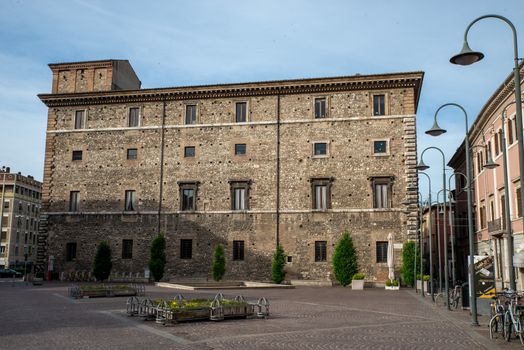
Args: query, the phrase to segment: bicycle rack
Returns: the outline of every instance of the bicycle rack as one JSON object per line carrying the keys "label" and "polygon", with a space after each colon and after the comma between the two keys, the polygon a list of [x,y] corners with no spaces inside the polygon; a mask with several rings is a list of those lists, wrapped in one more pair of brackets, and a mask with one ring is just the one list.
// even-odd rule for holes
{"label": "bicycle rack", "polygon": [[257,316],[259,318],[267,318],[269,315],[269,305],[270,305],[268,301],[265,297],[263,297],[259,299],[257,305],[258,309]]}

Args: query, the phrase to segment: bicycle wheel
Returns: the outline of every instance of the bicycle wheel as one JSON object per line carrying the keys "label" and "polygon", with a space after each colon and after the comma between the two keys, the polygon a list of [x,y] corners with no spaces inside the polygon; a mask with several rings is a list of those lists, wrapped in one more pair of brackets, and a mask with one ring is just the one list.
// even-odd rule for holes
{"label": "bicycle wheel", "polygon": [[453,309],[457,309],[460,303],[460,295],[456,293],[454,293],[450,301],[450,304]]}
{"label": "bicycle wheel", "polygon": [[524,347],[524,336],[523,332],[524,320],[524,315],[520,314],[518,318],[518,325],[519,329],[518,332],[518,336],[520,340],[522,346]]}
{"label": "bicycle wheel", "polygon": [[504,328],[503,319],[502,315],[496,315],[491,318],[489,325],[490,339],[496,339],[504,336],[504,332],[503,330]]}
{"label": "bicycle wheel", "polygon": [[445,305],[445,297],[443,293],[440,293],[435,296],[435,305],[439,307],[444,307]]}
{"label": "bicycle wheel", "polygon": [[505,315],[504,316],[504,332],[505,330],[504,338],[509,342],[511,337],[512,329],[513,326],[512,325],[511,317],[509,311],[506,311]]}

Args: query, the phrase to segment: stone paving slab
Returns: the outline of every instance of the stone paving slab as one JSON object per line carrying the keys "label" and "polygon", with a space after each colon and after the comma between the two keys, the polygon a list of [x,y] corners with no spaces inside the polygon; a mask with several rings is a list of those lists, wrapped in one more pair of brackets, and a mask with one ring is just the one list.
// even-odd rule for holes
{"label": "stone paving slab", "polygon": [[[427,298],[423,300],[411,290],[387,291],[378,288],[359,291],[338,287],[298,287],[293,290],[228,290],[223,293],[228,296],[241,294],[251,301],[265,295],[271,303],[269,319],[228,320],[220,322],[200,322],[182,323],[167,327],[125,315],[125,298],[70,299],[67,295],[67,285],[51,283],[36,287],[24,284],[11,285],[5,284],[0,285],[0,349],[135,349],[289,349],[522,349],[517,339],[509,343],[502,341],[490,341],[485,323],[480,327],[471,327],[468,322],[468,312],[463,310],[450,312],[436,308]],[[147,291],[149,297],[170,299],[178,293],[188,297],[212,297],[219,291],[193,291],[177,290],[148,286]]]}

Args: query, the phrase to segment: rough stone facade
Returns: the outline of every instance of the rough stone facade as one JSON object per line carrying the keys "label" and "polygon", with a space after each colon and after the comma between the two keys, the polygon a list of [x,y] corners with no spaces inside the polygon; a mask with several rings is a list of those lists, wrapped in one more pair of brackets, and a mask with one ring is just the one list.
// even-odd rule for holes
{"label": "rough stone facade", "polygon": [[[288,255],[288,279],[330,279],[332,274],[330,261],[336,243],[346,229],[357,245],[361,269],[369,280],[384,280],[387,275],[387,264],[376,262],[376,241],[385,241],[392,232],[396,243],[403,243],[415,235],[417,206],[404,204],[417,196],[415,115],[423,77],[421,72],[173,88],[117,91],[114,87],[100,92],[96,82],[87,81],[81,86],[94,87],[87,91],[38,95],[49,108],[43,195],[43,203],[48,222],[49,250],[59,271],[90,270],[96,245],[106,239],[113,249],[114,271],[141,273],[147,268],[150,242],[160,230],[167,236],[167,278],[209,278],[213,248],[220,242],[225,247],[227,263],[226,279],[269,279],[272,255],[278,240]],[[79,69],[87,72],[106,67],[102,78],[112,76],[110,61],[53,64],[54,86],[61,86],[59,71],[72,78]],[[373,181],[375,177],[390,180],[389,208],[373,209]],[[247,183],[247,210],[233,211],[231,181]],[[316,179],[329,182],[327,210],[314,210],[314,184]],[[181,185],[192,182],[196,190],[196,209],[181,211]],[[385,115],[373,116],[373,95],[384,95]],[[125,191],[136,190],[136,210],[125,212]],[[237,102],[246,102],[247,122],[236,123],[235,109]],[[192,259],[181,259],[181,239],[192,239]],[[326,241],[326,261],[315,261],[315,241]],[[326,117],[315,118],[315,98],[326,98]],[[244,241],[244,260],[233,260],[233,241]],[[196,124],[186,125],[185,120],[187,105],[196,105]],[[133,240],[132,259],[122,259],[123,239]],[[139,108],[140,114],[138,127],[127,126],[131,108]],[[71,191],[79,191],[79,211],[70,212]],[[66,262],[66,243],[76,242],[76,257]],[[75,129],[75,112],[84,110],[86,118],[81,128]],[[374,155],[375,140],[387,140],[387,150]],[[325,143],[327,152],[320,156],[314,156],[314,143]],[[235,155],[235,144],[246,144],[246,155]],[[396,270],[400,269],[401,245],[396,244]],[[126,151],[137,148],[137,159],[128,160]],[[187,146],[195,149],[195,157],[183,157]],[[82,160],[72,161],[72,152],[82,150]]]}

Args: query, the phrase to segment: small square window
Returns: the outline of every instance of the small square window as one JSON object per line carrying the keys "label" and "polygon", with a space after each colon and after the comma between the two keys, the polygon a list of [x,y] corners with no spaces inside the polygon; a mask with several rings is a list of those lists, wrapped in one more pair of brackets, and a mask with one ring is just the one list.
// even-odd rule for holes
{"label": "small square window", "polygon": [[127,159],[130,160],[136,160],[137,158],[137,149],[135,148],[129,148],[131,149],[127,149]]}
{"label": "small square window", "polygon": [[374,154],[387,154],[387,141],[385,140],[376,140],[378,141],[374,141]]}
{"label": "small square window", "polygon": [[327,155],[327,143],[314,143],[314,156],[323,156]]}
{"label": "small square window", "polygon": [[288,263],[292,263],[292,256],[287,256],[287,261]]}
{"label": "small square window", "polygon": [[185,124],[190,125],[192,124],[196,124],[196,105],[186,105],[186,109]]}
{"label": "small square window", "polygon": [[247,103],[245,102],[237,102],[236,105],[235,116],[236,114],[235,120],[237,123],[242,122],[246,122],[247,120]]}
{"label": "small square window", "polygon": [[195,157],[195,147],[193,146],[188,146],[184,148],[184,157]]}
{"label": "small square window", "polygon": [[75,161],[81,161],[82,159],[82,153],[84,153],[80,150],[76,150],[78,151],[73,151],[72,154],[72,160]]}
{"label": "small square window", "polygon": [[183,259],[192,259],[192,239],[181,239],[180,242],[180,258]]}
{"label": "small square window", "polygon": [[124,239],[122,242],[122,259],[132,259],[133,244],[133,240],[128,239]]}
{"label": "small square window", "polygon": [[325,97],[321,97],[319,98],[315,98],[315,117],[316,119],[321,118],[325,118],[326,116],[326,99]]}
{"label": "small square window", "polygon": [[235,144],[235,155],[245,155],[246,153],[246,144]]}
{"label": "small square window", "polygon": [[386,241],[377,241],[376,244],[376,262],[379,263],[386,263],[387,261],[387,254],[388,242]]}
{"label": "small square window", "polygon": [[244,260],[244,241],[242,240],[235,240],[237,241],[233,241],[233,260],[239,261],[240,260]]}
{"label": "small square window", "polygon": [[322,262],[327,261],[327,242],[325,241],[315,241],[315,262]]}
{"label": "small square window", "polygon": [[385,95],[381,94],[379,95],[374,95],[373,98],[373,115],[376,116],[381,116],[385,115]]}

